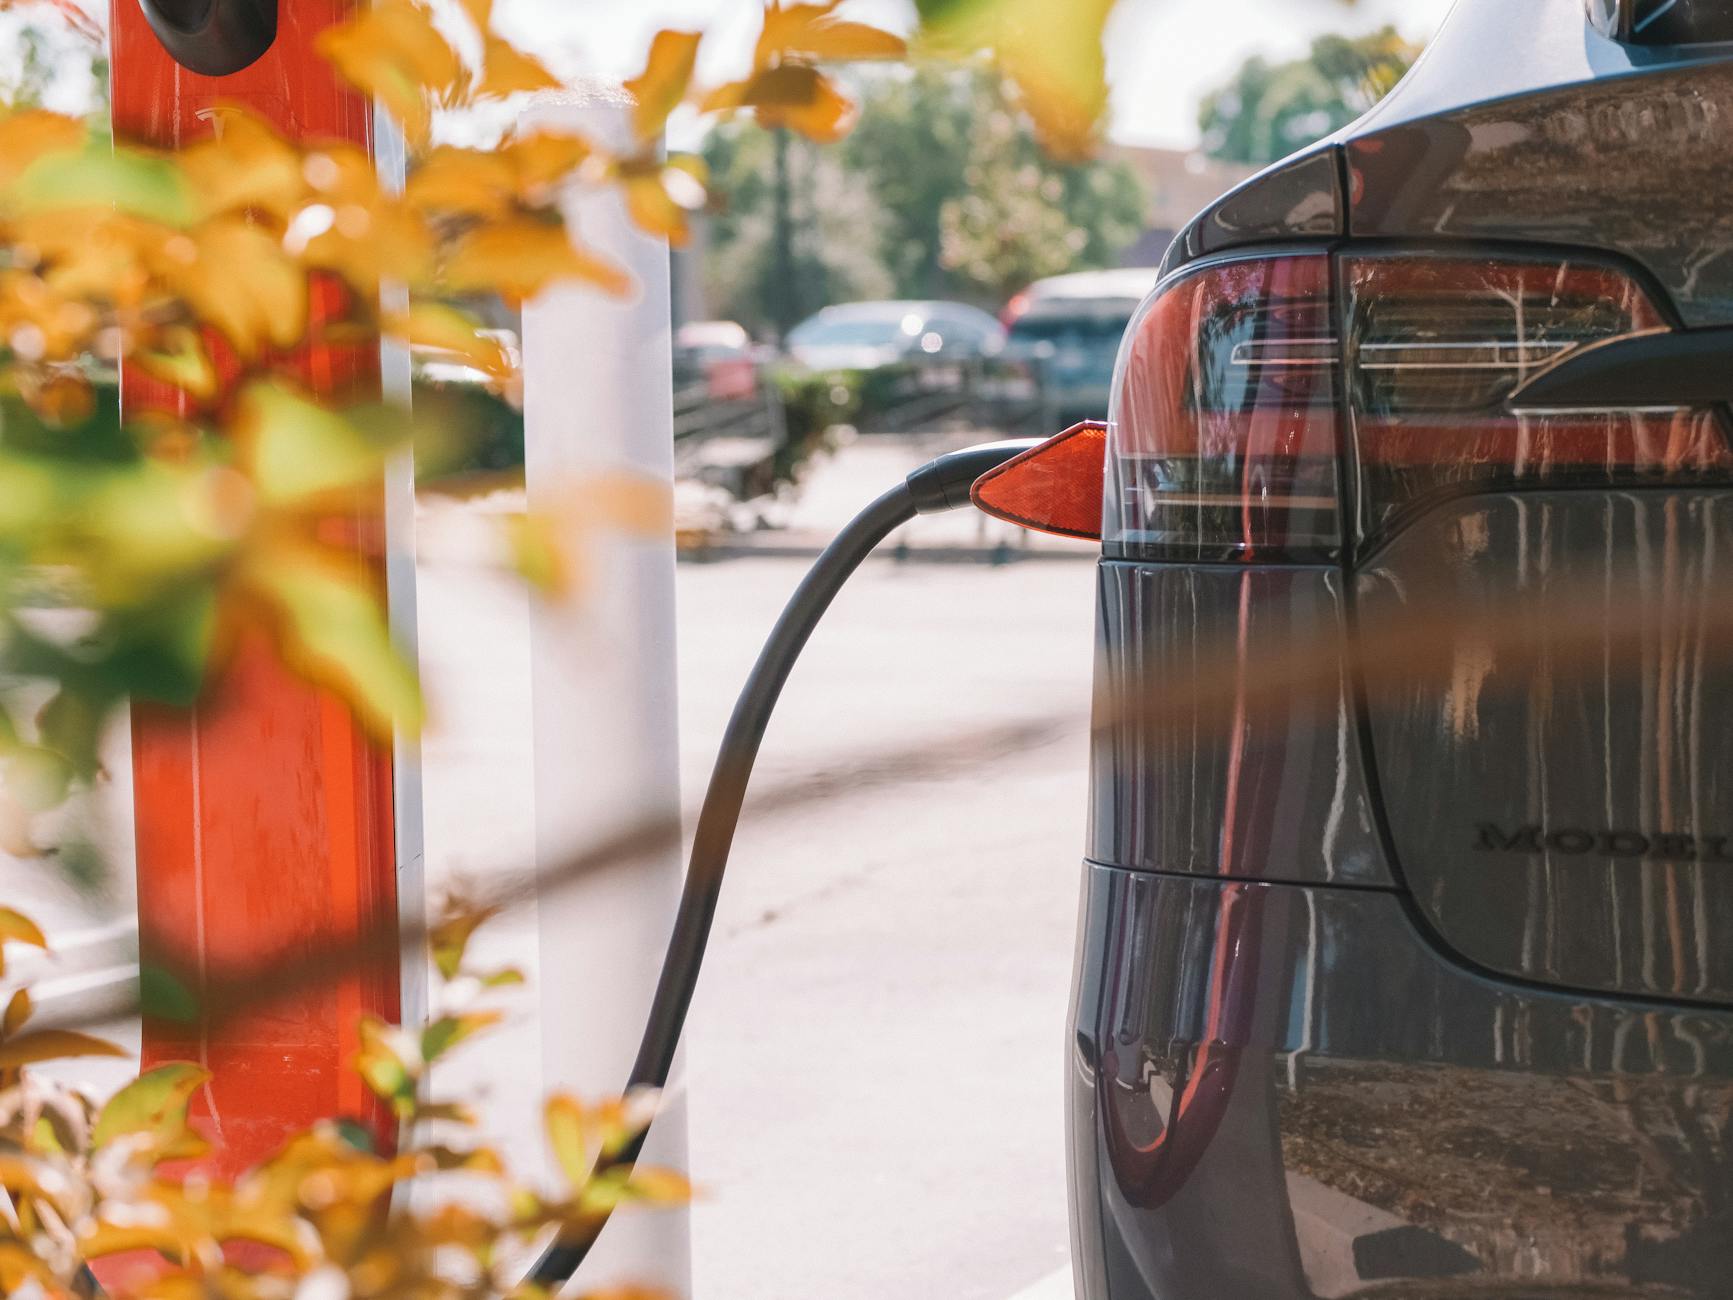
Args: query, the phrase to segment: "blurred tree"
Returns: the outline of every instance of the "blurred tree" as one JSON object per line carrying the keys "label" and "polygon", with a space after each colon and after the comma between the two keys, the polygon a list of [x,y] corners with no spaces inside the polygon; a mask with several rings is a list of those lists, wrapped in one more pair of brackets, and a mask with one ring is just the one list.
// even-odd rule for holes
{"label": "blurred tree", "polygon": [[827,302],[888,295],[893,283],[876,255],[883,212],[861,178],[840,166],[836,150],[785,132],[769,131],[741,119],[715,128],[707,139],[703,155],[714,185],[728,200],[710,223],[704,271],[706,297],[719,315],[737,320],[759,335],[777,336]]}
{"label": "blurred tree", "polygon": [[1419,47],[1405,40],[1392,26],[1360,37],[1330,35],[1316,38],[1306,58],[1276,65],[1255,56],[1245,61],[1230,81],[1204,99],[1198,113],[1205,151],[1216,158],[1257,165],[1274,161],[1328,135],[1363,114],[1394,86],[1418,55]]}
{"label": "blurred tree", "polygon": [[778,275],[770,246],[776,219],[774,150],[764,133],[748,126],[723,127],[712,134],[705,154],[718,188],[729,195],[729,209],[713,224],[707,278],[717,308],[752,326],[776,320],[778,301],[799,300],[794,320],[828,302],[875,296],[960,298],[994,307],[1034,277],[1110,265],[1143,229],[1146,200],[1133,173],[1122,164],[1057,162],[1043,152],[1027,119],[1014,109],[999,79],[977,70],[925,66],[862,79],[859,123],[836,150],[819,150],[802,141],[791,142],[792,275]]}

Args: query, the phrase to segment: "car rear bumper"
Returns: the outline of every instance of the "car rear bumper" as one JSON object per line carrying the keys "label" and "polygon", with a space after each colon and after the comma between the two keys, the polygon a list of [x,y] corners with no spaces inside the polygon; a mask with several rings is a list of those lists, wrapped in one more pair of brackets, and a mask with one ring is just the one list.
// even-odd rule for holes
{"label": "car rear bumper", "polygon": [[1733,1296],[1733,1013],[1546,991],[1484,978],[1441,956],[1416,929],[1396,891],[1200,879],[1087,865],[1068,1071],[1074,1248],[1083,1300],[1329,1300],[1340,1296]]}

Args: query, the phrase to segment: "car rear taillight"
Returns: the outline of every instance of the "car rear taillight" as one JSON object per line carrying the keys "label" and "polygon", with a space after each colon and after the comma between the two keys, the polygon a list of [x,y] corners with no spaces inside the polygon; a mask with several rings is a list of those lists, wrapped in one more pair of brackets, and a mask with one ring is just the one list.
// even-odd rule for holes
{"label": "car rear taillight", "polygon": [[1621,486],[1727,478],[1733,466],[1721,419],[1711,410],[1512,411],[1507,400],[1523,381],[1585,345],[1606,339],[1668,328],[1668,322],[1640,284],[1621,270],[1588,260],[1530,257],[1473,258],[1404,254],[1357,254],[1339,259],[1359,539],[1363,547],[1388,534],[1406,514],[1444,496],[1503,487]]}
{"label": "car rear taillight", "polygon": [[1121,350],[1110,407],[1104,541],[1111,552],[1138,558],[1205,561],[1327,559],[1340,551],[1338,424],[1339,355],[1332,313],[1331,262],[1327,254],[1238,259],[1206,267],[1164,285],[1133,320]]}
{"label": "car rear taillight", "polygon": [[1353,501],[1352,539],[1361,550],[1384,538],[1410,512],[1444,496],[1508,487],[1617,486],[1733,480],[1733,463],[1721,414],[1706,410],[1512,411],[1508,399],[1523,381],[1591,342],[1669,327],[1661,309],[1630,274],[1588,258],[1310,252],[1237,258],[1187,272],[1163,285],[1134,319],[1121,350],[1110,410],[1103,536],[1107,554],[1137,559],[1219,562],[1319,562],[1340,556],[1349,539],[1344,501]]}

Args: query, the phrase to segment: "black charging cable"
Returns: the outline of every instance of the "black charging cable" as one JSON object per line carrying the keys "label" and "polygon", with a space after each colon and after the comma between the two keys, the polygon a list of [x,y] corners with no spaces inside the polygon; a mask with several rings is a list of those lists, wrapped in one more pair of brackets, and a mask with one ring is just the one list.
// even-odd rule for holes
{"label": "black charging cable", "polygon": [[[896,529],[919,515],[941,513],[970,504],[970,489],[980,476],[1038,445],[1040,439],[1016,439],[970,447],[932,460],[862,510],[820,555],[790,599],[758,657],[730,717],[701,808],[673,931],[627,1089],[666,1086],[697,982],[750,776],[773,710],[796,660],[837,594],[867,556]],[[551,1288],[570,1278],[592,1248],[611,1212],[606,1211],[553,1243],[535,1265],[530,1281]],[[599,1171],[631,1167],[638,1159],[646,1134],[641,1134],[621,1151],[604,1159]]]}

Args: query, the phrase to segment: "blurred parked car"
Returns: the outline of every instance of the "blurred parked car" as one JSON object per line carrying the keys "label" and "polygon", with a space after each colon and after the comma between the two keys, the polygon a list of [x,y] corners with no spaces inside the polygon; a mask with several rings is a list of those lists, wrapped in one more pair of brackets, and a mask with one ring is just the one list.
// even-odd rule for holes
{"label": "blurred parked car", "polygon": [[1038,281],[1011,300],[1001,318],[1009,326],[1005,359],[1015,364],[1011,395],[1037,408],[1053,427],[1106,416],[1115,362],[1122,337],[1139,305],[1155,286],[1160,274],[1155,267],[1073,273]]}
{"label": "blurred parked car", "polygon": [[965,304],[940,301],[877,301],[828,306],[793,329],[787,337],[788,352],[795,361],[811,370],[874,370],[904,362],[969,362],[997,356],[1006,344],[1004,328],[989,314]]}
{"label": "blurred parked car", "polygon": [[674,332],[673,365],[676,385],[681,387],[702,382],[710,399],[720,401],[747,400],[757,393],[759,367],[774,357],[774,350],[754,342],[745,327],[733,321],[694,321],[682,325]]}

